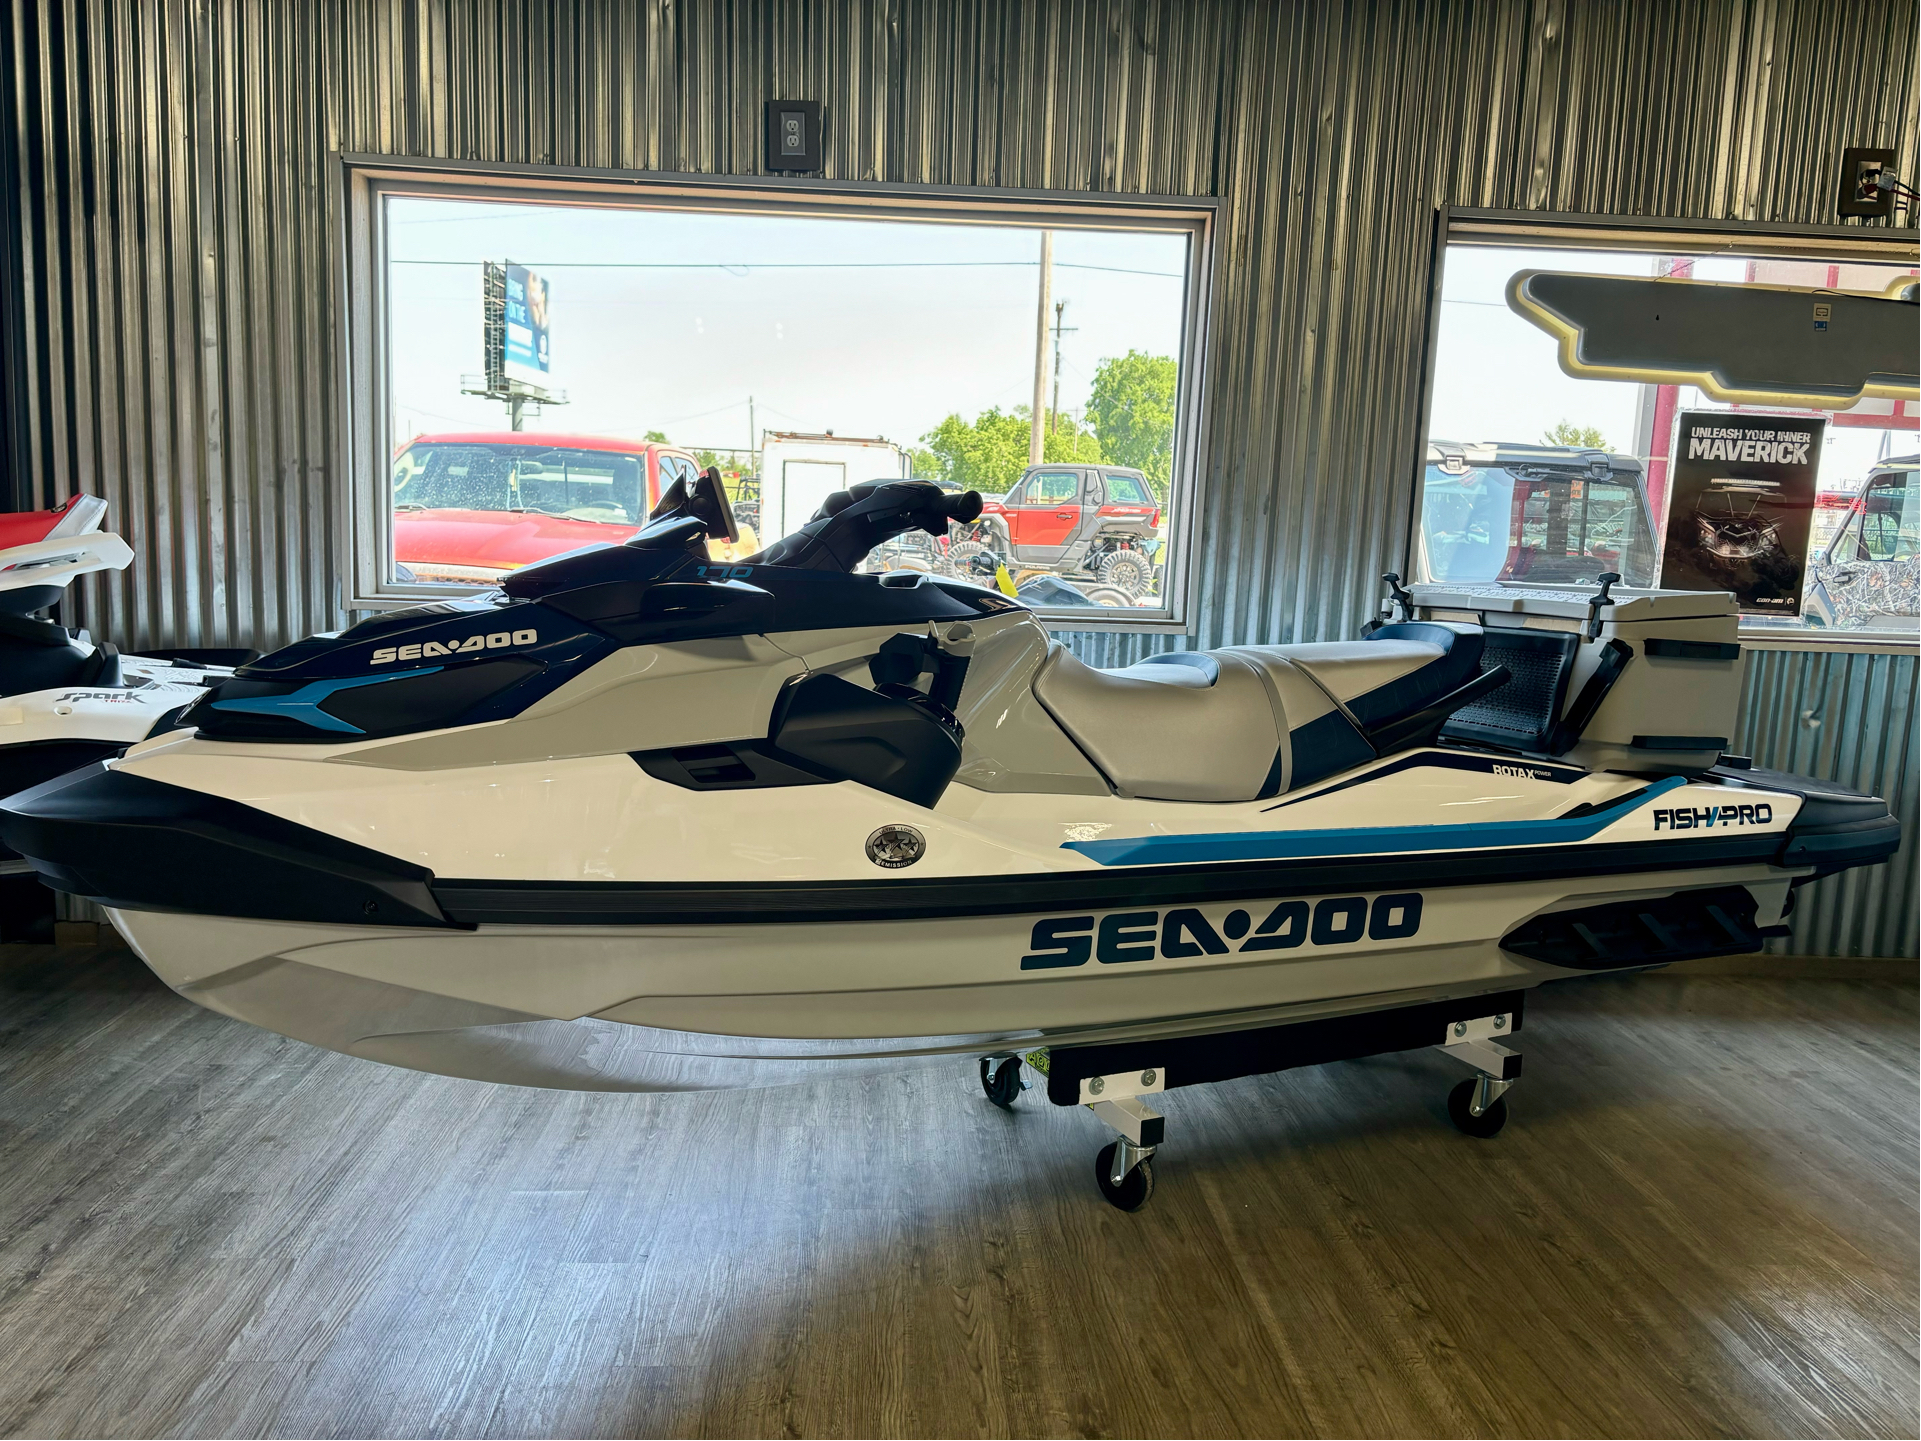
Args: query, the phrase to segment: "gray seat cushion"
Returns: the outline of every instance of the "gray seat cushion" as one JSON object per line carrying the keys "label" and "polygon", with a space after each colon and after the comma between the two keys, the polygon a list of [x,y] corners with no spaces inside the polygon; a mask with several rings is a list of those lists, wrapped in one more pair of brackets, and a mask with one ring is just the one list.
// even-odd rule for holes
{"label": "gray seat cushion", "polygon": [[1124,795],[1171,800],[1240,801],[1277,795],[1377,758],[1367,733],[1433,705],[1476,675],[1482,646],[1479,628],[1420,623],[1387,627],[1364,641],[1240,647],[1163,655],[1125,669],[1093,670],[1057,645],[1034,679],[1034,694],[1115,789]]}
{"label": "gray seat cushion", "polygon": [[1034,681],[1035,696],[1121,794],[1168,800],[1225,801],[1253,799],[1261,793],[1275,764],[1281,738],[1267,688],[1255,667],[1220,652],[1212,684],[1202,668],[1155,663],[1108,671],[1091,668],[1057,645]]}
{"label": "gray seat cushion", "polygon": [[1219,664],[1213,655],[1204,652],[1181,651],[1157,654],[1147,657],[1138,665],[1171,665],[1191,668],[1205,675],[1207,684],[1211,684],[1218,678]]}

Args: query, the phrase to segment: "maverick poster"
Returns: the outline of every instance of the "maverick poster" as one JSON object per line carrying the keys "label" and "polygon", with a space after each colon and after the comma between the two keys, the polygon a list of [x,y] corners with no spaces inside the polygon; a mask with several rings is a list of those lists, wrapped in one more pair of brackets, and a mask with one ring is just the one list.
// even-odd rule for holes
{"label": "maverick poster", "polygon": [[1793,618],[1799,615],[1816,491],[1816,476],[1826,419],[1722,412],[1684,412],[1678,417],[1661,577],[1663,589],[1732,591],[1742,612]]}

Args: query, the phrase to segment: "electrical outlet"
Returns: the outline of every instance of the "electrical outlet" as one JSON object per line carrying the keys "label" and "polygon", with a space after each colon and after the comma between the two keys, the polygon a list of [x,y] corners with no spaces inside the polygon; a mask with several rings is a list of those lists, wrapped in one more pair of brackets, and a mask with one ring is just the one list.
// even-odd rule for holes
{"label": "electrical outlet", "polygon": [[766,103],[766,169],[778,171],[816,171],[822,168],[822,110],[820,102],[773,100]]}

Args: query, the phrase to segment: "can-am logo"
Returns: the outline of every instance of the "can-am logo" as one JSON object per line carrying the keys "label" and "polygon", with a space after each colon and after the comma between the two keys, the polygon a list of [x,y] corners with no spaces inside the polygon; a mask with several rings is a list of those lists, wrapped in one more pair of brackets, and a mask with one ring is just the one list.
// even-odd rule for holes
{"label": "can-am logo", "polygon": [[1685,807],[1656,809],[1652,812],[1656,831],[1743,825],[1766,825],[1772,822],[1772,809],[1769,803],[1757,803],[1699,808]]}
{"label": "can-am logo", "polygon": [[1424,901],[1420,893],[1396,893],[1369,899],[1357,896],[1310,901],[1289,899],[1274,905],[1257,927],[1249,910],[1235,908],[1222,919],[1218,929],[1198,908],[1121,912],[1098,918],[1091,915],[1046,918],[1035,923],[1021,969],[1074,967],[1094,959],[1104,964],[1223,955],[1234,949],[1244,953],[1353,943],[1362,940],[1398,940],[1418,933]]}
{"label": "can-am logo", "polygon": [[433,642],[375,649],[369,664],[377,665],[480,652],[485,650],[533,645],[538,642],[537,630],[527,629],[470,636],[463,641]]}

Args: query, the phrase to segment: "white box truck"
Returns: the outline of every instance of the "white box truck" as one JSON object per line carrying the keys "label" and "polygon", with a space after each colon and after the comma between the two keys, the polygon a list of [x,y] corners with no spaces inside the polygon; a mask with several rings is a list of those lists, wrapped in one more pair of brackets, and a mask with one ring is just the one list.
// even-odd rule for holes
{"label": "white box truck", "polygon": [[765,432],[760,457],[761,490],[759,535],[763,544],[792,533],[806,523],[829,494],[863,482],[906,478],[912,464],[905,450],[883,438],[842,437],[827,433]]}

